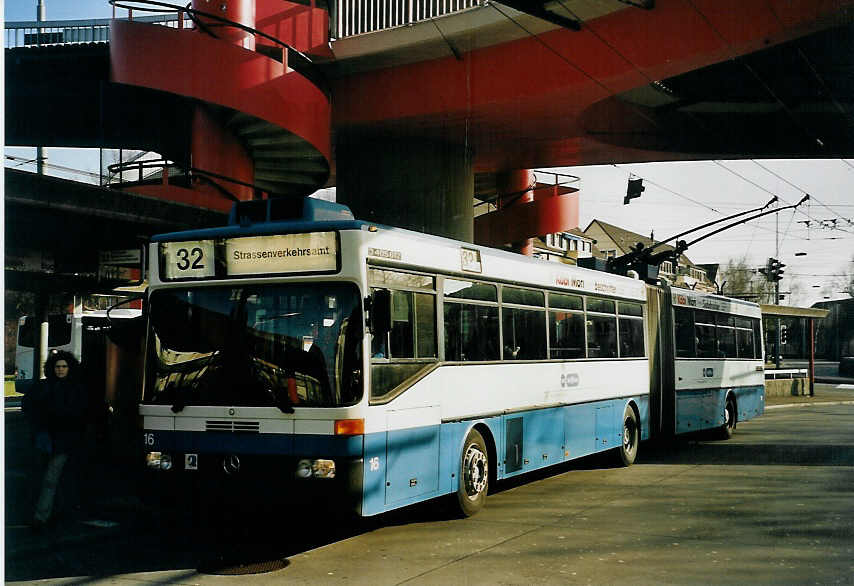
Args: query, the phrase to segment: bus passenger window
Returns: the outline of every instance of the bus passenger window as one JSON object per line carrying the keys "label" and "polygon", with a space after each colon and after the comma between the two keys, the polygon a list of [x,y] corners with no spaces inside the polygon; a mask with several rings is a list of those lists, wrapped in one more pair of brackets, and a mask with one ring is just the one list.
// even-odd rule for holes
{"label": "bus passenger window", "polygon": [[733,358],[737,356],[736,345],[736,335],[734,327],[734,317],[718,314],[717,317],[717,330],[718,348],[717,357],[729,357]]}
{"label": "bus passenger window", "polygon": [[718,348],[715,330],[715,317],[712,312],[701,310],[695,310],[695,340],[697,351],[697,357],[702,358],[713,358],[718,357]]}
{"label": "bus passenger window", "polygon": [[643,323],[642,319],[620,316],[619,321],[620,357],[642,357],[645,355],[644,348],[644,338]]}
{"label": "bus passenger window", "polygon": [[435,296],[431,294],[415,293],[416,341],[416,357],[421,358],[435,358],[437,355],[436,334],[435,329]]}
{"label": "bus passenger window", "polygon": [[674,308],[675,336],[676,357],[685,358],[691,358],[696,357],[693,311],[689,309],[679,308]]}
{"label": "bus passenger window", "polygon": [[381,337],[375,337],[373,341],[372,354],[373,358],[436,358],[435,309],[435,296],[431,294],[394,290],[392,294],[392,327],[387,340]]}
{"label": "bus passenger window", "polygon": [[613,358],[617,357],[617,339],[616,316],[599,316],[587,314],[587,346],[589,358]]}
{"label": "bus passenger window", "polygon": [[506,307],[502,309],[502,321],[504,340],[503,360],[534,360],[546,358],[546,338],[545,313],[541,310],[533,310]]}
{"label": "bus passenger window", "polygon": [[392,327],[389,334],[390,342],[390,357],[414,357],[414,344],[413,335],[414,331],[413,316],[414,312],[412,306],[413,301],[411,292],[392,291]]}
{"label": "bus passenger window", "polygon": [[475,361],[498,360],[500,356],[498,344],[499,337],[498,320],[498,308],[494,306],[452,303],[446,302],[444,306],[445,352],[445,359],[451,361]]}
{"label": "bus passenger window", "polygon": [[755,346],[753,336],[753,327],[750,318],[736,317],[736,339],[738,358],[755,358],[754,354]]}
{"label": "bus passenger window", "polygon": [[550,358],[557,359],[585,358],[585,338],[584,317],[582,313],[575,313],[564,311],[550,311],[550,328],[549,332],[550,342]]}

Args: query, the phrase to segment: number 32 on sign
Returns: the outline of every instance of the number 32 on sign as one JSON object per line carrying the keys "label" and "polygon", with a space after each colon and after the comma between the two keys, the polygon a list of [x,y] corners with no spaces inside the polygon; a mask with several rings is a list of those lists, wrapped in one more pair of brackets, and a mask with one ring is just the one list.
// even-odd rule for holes
{"label": "number 32 on sign", "polygon": [[169,242],[161,244],[161,253],[164,258],[163,270],[167,279],[201,278],[214,276],[215,272],[214,265],[214,242],[210,240],[201,240],[199,241]]}

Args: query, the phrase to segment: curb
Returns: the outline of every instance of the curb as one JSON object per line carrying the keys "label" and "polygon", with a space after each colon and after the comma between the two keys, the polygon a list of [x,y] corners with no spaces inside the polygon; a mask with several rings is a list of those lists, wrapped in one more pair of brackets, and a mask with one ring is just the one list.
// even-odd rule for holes
{"label": "curb", "polygon": [[854,400],[850,401],[828,401],[808,402],[804,402],[766,406],[765,405],[765,410],[799,407],[825,406],[854,405]]}

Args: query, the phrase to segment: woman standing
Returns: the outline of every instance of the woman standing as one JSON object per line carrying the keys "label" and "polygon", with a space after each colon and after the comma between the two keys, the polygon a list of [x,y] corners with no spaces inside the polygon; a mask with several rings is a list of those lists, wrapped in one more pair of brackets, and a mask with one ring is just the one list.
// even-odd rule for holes
{"label": "woman standing", "polygon": [[59,482],[69,460],[81,447],[86,429],[88,401],[87,392],[79,380],[79,363],[71,353],[63,351],[52,352],[45,364],[46,379],[40,381],[23,399],[22,407],[29,420],[37,453],[41,461],[43,474],[33,520],[33,529],[40,530],[50,521]]}

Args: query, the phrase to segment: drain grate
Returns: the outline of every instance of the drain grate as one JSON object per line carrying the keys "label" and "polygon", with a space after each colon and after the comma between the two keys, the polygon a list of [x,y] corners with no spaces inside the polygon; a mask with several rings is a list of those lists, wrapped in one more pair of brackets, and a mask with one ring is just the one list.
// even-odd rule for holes
{"label": "drain grate", "polygon": [[202,563],[198,569],[200,573],[212,575],[234,576],[267,573],[283,569],[289,565],[289,561],[284,559],[260,560],[256,561],[228,559],[219,558],[211,560]]}

